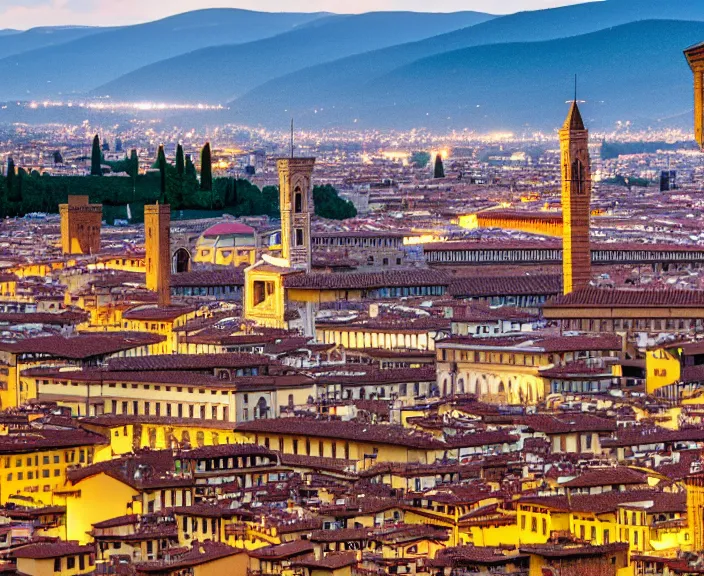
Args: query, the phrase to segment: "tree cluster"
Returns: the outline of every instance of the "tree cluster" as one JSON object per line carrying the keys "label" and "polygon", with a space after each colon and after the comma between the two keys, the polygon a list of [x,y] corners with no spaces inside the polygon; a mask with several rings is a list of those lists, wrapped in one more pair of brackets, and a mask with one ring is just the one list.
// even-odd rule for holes
{"label": "tree cluster", "polygon": [[340,198],[336,189],[330,183],[322,186],[315,186],[313,189],[313,197],[315,209],[315,214],[324,218],[339,220],[353,218],[357,215],[357,211],[352,202]]}

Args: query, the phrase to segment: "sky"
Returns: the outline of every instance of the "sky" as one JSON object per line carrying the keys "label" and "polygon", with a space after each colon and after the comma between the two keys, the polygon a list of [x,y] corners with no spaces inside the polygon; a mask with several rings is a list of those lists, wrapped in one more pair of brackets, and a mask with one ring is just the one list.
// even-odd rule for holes
{"label": "sky", "polygon": [[103,26],[123,25],[159,19],[174,14],[207,7],[228,7],[268,11],[300,11],[304,12],[327,11],[341,13],[356,13],[380,10],[443,11],[474,10],[502,14],[580,3],[589,0],[446,0],[441,3],[424,0],[286,0],[0,0],[0,28],[26,29],[39,26],[76,25]]}

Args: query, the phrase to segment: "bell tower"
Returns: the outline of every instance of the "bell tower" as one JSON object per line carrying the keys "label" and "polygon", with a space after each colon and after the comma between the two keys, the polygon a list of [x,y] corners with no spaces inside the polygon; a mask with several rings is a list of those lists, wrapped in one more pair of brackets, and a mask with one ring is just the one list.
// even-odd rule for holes
{"label": "bell tower", "polygon": [[572,104],[566,120],[559,133],[561,156],[563,231],[563,289],[565,294],[587,286],[591,279],[590,220],[591,178],[590,158],[588,148],[588,132],[584,125],[576,99]]}
{"label": "bell tower", "polygon": [[[286,276],[310,273],[312,265],[311,242],[311,218],[314,212],[312,189],[312,175],[316,158],[292,157],[277,159],[279,182],[281,228],[281,258],[276,258],[263,253],[262,259],[245,270],[244,311],[245,318],[261,326],[284,328],[288,325],[285,317],[287,305],[292,308],[294,303],[288,302],[285,281]],[[309,336],[314,336],[314,304],[310,302],[300,302],[297,307],[303,326],[304,333]]]}
{"label": "bell tower", "polygon": [[692,71],[694,75],[694,108],[695,130],[695,137],[700,146],[704,149],[704,43],[701,43],[685,50],[685,55]]}
{"label": "bell tower", "polygon": [[170,277],[171,273],[170,242],[170,206],[162,204],[146,205],[144,211],[146,282],[147,289],[157,292],[159,306],[170,306]]}
{"label": "bell tower", "polygon": [[288,260],[290,268],[311,272],[311,216],[314,212],[312,189],[312,174],[316,158],[291,157],[277,159],[277,165],[279,180],[281,220],[281,234],[282,258]]}

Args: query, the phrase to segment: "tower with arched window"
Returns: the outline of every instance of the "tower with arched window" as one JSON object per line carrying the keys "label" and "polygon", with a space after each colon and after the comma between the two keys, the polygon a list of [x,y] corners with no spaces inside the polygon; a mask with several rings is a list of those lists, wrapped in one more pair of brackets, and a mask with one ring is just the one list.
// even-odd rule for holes
{"label": "tower with arched window", "polygon": [[588,150],[588,131],[585,126],[576,100],[571,106],[568,116],[560,132],[563,228],[563,287],[565,295],[588,285],[591,278],[590,221],[591,180],[589,151]]}
{"label": "tower with arched window", "polygon": [[312,188],[312,174],[316,158],[292,157],[278,159],[277,164],[279,179],[282,257],[289,262],[289,268],[311,272],[311,216],[314,211]]}
{"label": "tower with arched window", "polygon": [[[285,276],[311,272],[312,263],[311,248],[311,217],[314,211],[312,191],[312,174],[316,158],[290,157],[277,160],[279,183],[281,226],[281,257],[275,259],[263,254],[262,259],[245,270],[245,292],[244,297],[245,317],[261,326],[283,328],[287,326],[285,318],[287,300],[284,280]],[[305,334],[314,336],[314,314],[312,302],[304,302],[299,305],[299,315],[303,321]]]}

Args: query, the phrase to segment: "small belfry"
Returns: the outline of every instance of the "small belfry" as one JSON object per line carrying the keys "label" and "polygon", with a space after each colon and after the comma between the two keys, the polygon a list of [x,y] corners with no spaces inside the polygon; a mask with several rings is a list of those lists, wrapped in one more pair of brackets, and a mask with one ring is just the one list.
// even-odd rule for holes
{"label": "small belfry", "polygon": [[166,204],[145,205],[144,211],[146,282],[147,289],[157,293],[157,301],[159,306],[170,306],[170,278],[171,274],[170,241],[170,206]]}
{"label": "small belfry", "polygon": [[704,42],[686,49],[684,53],[687,60],[694,75],[694,107],[695,137],[700,147],[704,148]]}
{"label": "small belfry", "polygon": [[88,196],[74,196],[68,196],[68,203],[59,205],[62,249],[62,254],[81,255],[97,254],[100,250],[101,240],[102,204],[90,204]]}
{"label": "small belfry", "polygon": [[559,132],[561,155],[563,231],[563,292],[568,294],[589,284],[591,277],[590,223],[591,177],[590,158],[588,148],[588,131],[585,126],[575,97],[563,126]]}

